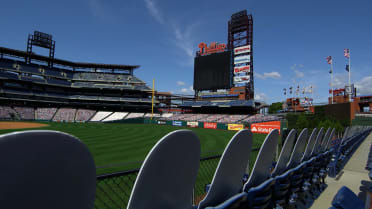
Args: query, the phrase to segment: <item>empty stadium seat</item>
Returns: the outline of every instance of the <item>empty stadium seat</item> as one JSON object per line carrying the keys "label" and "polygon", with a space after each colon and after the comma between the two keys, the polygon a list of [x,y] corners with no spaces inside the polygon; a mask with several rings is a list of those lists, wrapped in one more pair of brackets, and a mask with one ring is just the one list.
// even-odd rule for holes
{"label": "empty stadium seat", "polygon": [[287,163],[288,163],[291,156],[292,151],[296,135],[296,130],[294,129],[292,129],[286,138],[275,167],[272,173],[273,178],[274,177],[283,173],[284,173],[287,167]]}
{"label": "empty stadium seat", "polygon": [[14,209],[26,208],[49,209],[69,209],[73,208],[86,209],[93,209],[95,196],[96,174],[93,158],[86,146],[73,136],[59,132],[51,131],[27,131],[23,132],[16,132],[0,136],[0,165],[1,169],[0,176],[0,201],[1,208]]}
{"label": "empty stadium seat", "polygon": [[362,209],[367,208],[364,202],[358,198],[358,196],[353,193],[350,189],[345,186],[341,187],[333,199],[332,204],[333,207],[339,209]]}
{"label": "empty stadium seat", "polygon": [[147,209],[151,208],[158,209],[193,209],[191,200],[199,166],[200,152],[201,154],[199,138],[191,131],[187,130],[178,130],[170,133],[165,136],[156,143],[147,156],[141,167],[136,180],[129,200],[127,209]]}
{"label": "empty stadium seat", "polygon": [[244,191],[248,191],[251,187],[255,187],[259,185],[265,181],[270,178],[271,174],[272,167],[272,163],[274,159],[278,140],[279,134],[278,130],[274,129],[267,135],[262,145],[261,146],[254,165],[250,176],[247,181],[244,185]]}
{"label": "empty stadium seat", "polygon": [[247,130],[241,130],[235,134],[227,145],[221,157],[215,173],[209,190],[205,198],[199,204],[198,208],[201,209],[205,208],[209,206],[215,206],[220,204],[237,194],[242,188],[242,177],[244,176],[245,170],[248,164],[252,146],[252,133]]}

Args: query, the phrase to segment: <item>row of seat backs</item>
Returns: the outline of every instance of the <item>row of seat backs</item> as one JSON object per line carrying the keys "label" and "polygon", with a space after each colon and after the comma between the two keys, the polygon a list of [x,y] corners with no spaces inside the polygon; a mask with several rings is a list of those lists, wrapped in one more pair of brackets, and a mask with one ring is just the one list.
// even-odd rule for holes
{"label": "row of seat backs", "polygon": [[[0,191],[0,197],[3,208],[23,208],[35,205],[36,208],[64,208],[93,208],[95,195],[95,182],[96,178],[93,158],[87,147],[75,137],[64,133],[52,131],[29,131],[9,134],[0,136],[0,157],[7,160],[0,161],[1,170],[0,175],[1,186]],[[154,146],[147,156],[140,170],[127,207],[135,209],[148,208],[150,203],[152,208],[191,208],[191,198],[199,166],[200,150],[200,143],[198,138],[193,132],[186,130],[177,130],[166,135]],[[249,158],[252,146],[252,133],[247,130],[242,130],[233,136],[223,153],[212,181],[212,185],[205,199],[200,203],[199,208],[225,200],[241,191],[241,182],[246,168],[249,164]],[[279,134],[277,130],[273,130],[266,138],[260,150],[250,176],[242,189],[246,190],[259,185],[270,177]],[[284,167],[289,168],[298,165],[303,158],[302,153],[305,148],[308,129],[304,129],[300,134],[292,152],[288,152],[294,143],[294,130],[289,134],[274,170],[278,174],[285,170]],[[320,131],[316,141],[319,141]],[[59,197],[64,197],[63,202]],[[314,145],[320,144],[315,141]],[[287,158],[289,163],[285,164]],[[16,201],[20,199],[24,201]]]}

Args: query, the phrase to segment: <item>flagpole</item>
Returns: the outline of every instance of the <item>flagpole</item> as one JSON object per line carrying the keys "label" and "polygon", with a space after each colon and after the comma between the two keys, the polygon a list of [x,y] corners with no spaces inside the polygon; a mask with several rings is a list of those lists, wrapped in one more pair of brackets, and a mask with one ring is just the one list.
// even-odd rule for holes
{"label": "flagpole", "polygon": [[348,59],[349,63],[348,70],[348,81],[349,87],[351,91],[349,95],[349,102],[351,102],[351,92],[353,92],[353,90],[351,88],[351,73],[350,58],[350,48],[349,50],[349,55]]}
{"label": "flagpole", "polygon": [[331,63],[331,100],[332,98],[331,104],[333,104],[333,60]]}

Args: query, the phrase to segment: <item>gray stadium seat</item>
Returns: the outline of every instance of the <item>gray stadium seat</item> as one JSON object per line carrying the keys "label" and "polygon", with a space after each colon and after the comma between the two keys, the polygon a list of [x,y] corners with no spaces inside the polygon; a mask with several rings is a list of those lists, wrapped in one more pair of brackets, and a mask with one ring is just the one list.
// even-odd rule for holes
{"label": "gray stadium seat", "polygon": [[200,209],[205,208],[211,206],[215,206],[220,204],[226,200],[237,194],[241,191],[242,187],[242,179],[245,173],[245,170],[248,164],[252,146],[252,133],[248,130],[241,130],[234,135],[226,147],[222,155],[213,178],[210,188],[206,196],[200,203],[198,208]]}
{"label": "gray stadium seat", "polygon": [[293,168],[299,165],[303,156],[303,153],[305,149],[307,142],[308,129],[306,128],[304,128],[301,132],[294,147],[289,161],[287,167],[289,169]]}
{"label": "gray stadium seat", "polygon": [[192,203],[192,194],[198,171],[200,155],[200,143],[198,138],[192,131],[186,130],[177,130],[168,134],[158,141],[156,145],[150,151],[142,165],[134,185],[128,204],[128,209],[189,209],[193,208]]}
{"label": "gray stadium seat", "polygon": [[325,150],[326,147],[328,142],[329,137],[331,133],[332,129],[333,128],[329,127],[326,132],[324,136],[321,144],[320,151],[321,153],[324,149]]}
{"label": "gray stadium seat", "polygon": [[294,129],[292,129],[288,135],[285,141],[278,159],[275,168],[272,173],[272,176],[275,176],[280,175],[285,172],[286,168],[287,168],[287,164],[290,158],[292,151],[296,135],[296,130]]}
{"label": "gray stadium seat", "polygon": [[95,167],[93,158],[86,146],[73,136],[61,132],[49,131],[26,131],[7,134],[0,136],[0,207],[8,209],[34,208],[37,209],[92,209],[94,206],[96,179]]}
{"label": "gray stadium seat", "polygon": [[328,141],[323,151],[324,151],[328,150],[331,146],[331,142],[335,134],[335,130],[336,132],[335,128],[333,128],[329,136]]}
{"label": "gray stadium seat", "polygon": [[303,156],[301,160],[302,163],[304,161],[310,159],[312,151],[314,147],[316,140],[317,132],[317,128],[314,128],[311,134],[309,139]]}
{"label": "gray stadium seat", "polygon": [[258,154],[254,165],[250,176],[248,180],[245,184],[243,190],[244,191],[248,191],[251,187],[255,187],[259,185],[269,178],[271,174],[272,163],[275,157],[275,154],[277,146],[279,135],[279,134],[278,130],[274,129],[266,136],[265,140],[262,145]]}
{"label": "gray stadium seat", "polygon": [[319,153],[320,150],[319,150],[321,143],[322,137],[323,139],[324,132],[324,128],[322,127],[319,131],[317,135],[315,143],[313,149],[311,153],[311,156],[314,156]]}

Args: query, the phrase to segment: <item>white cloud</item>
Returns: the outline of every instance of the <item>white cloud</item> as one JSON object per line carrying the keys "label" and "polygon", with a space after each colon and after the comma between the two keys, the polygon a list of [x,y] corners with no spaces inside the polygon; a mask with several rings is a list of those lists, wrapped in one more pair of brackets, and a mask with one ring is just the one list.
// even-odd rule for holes
{"label": "white cloud", "polygon": [[180,86],[184,86],[185,84],[185,82],[181,81],[177,81],[177,85]]}
{"label": "white cloud", "polygon": [[103,0],[88,0],[88,5],[90,10],[93,15],[94,16],[103,19],[109,19],[110,21],[114,21],[115,19],[113,13],[110,8],[107,7],[107,4],[105,5]]}
{"label": "white cloud", "polygon": [[304,71],[303,73],[300,69],[299,71],[299,68],[303,68],[305,66],[302,64],[294,64],[289,68],[292,69],[294,71],[296,78],[300,78],[304,77]]}
{"label": "white cloud", "polygon": [[147,8],[151,16],[153,16],[158,23],[166,26],[171,32],[173,36],[172,41],[174,45],[180,49],[187,55],[188,59],[186,64],[189,65],[193,63],[194,53],[194,48],[196,44],[196,42],[193,37],[195,37],[193,33],[194,29],[200,23],[196,23],[188,25],[184,27],[182,27],[178,24],[176,24],[174,20],[176,18],[172,17],[166,17],[162,12],[156,5],[156,4],[155,0],[144,0]]}
{"label": "white cloud", "polygon": [[268,98],[266,95],[267,94],[261,93],[256,92],[254,96],[254,99],[258,101],[262,101],[267,102]]}
{"label": "white cloud", "polygon": [[146,6],[149,11],[151,15],[152,16],[153,16],[158,23],[163,24],[165,23],[162,13],[160,11],[156,6],[154,0],[145,0],[145,2]]}
{"label": "white cloud", "polygon": [[194,94],[193,86],[188,87],[190,88],[182,88],[180,91],[181,93],[186,94]]}
{"label": "white cloud", "polygon": [[358,95],[371,94],[372,94],[372,76],[367,76],[369,77],[365,77],[361,80],[357,82],[355,82],[355,86],[357,90]]}
{"label": "white cloud", "polygon": [[294,70],[295,74],[297,78],[300,78],[304,77],[304,73],[303,72],[298,70]]}
{"label": "white cloud", "polygon": [[278,72],[274,72],[276,71],[267,73],[266,72],[263,74],[255,73],[256,77],[262,79],[270,78],[275,79],[280,79],[281,77],[280,73]]}

